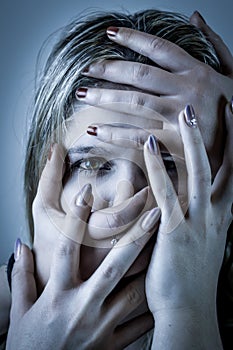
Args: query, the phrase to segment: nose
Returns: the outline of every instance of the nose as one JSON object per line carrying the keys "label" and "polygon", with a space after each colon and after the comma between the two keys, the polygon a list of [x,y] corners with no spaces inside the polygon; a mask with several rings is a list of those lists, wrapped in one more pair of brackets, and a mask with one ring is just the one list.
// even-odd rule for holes
{"label": "nose", "polygon": [[114,161],[114,170],[112,170],[110,175],[105,178],[96,178],[95,183],[93,187],[94,191],[94,202],[93,209],[98,210],[117,205],[121,203],[135,194],[148,185],[147,176],[142,164],[137,161],[126,159],[118,159]]}
{"label": "nose", "polygon": [[144,169],[140,165],[135,162],[128,160],[124,160],[119,167],[119,169],[116,180],[115,185],[115,191],[113,194],[112,205],[116,205],[127,199],[131,197],[142,189],[148,185],[147,177]]}

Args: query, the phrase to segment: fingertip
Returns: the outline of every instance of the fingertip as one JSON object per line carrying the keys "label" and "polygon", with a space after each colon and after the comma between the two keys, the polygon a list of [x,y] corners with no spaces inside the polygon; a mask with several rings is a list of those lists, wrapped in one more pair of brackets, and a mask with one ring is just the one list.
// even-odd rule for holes
{"label": "fingertip", "polygon": [[156,135],[151,134],[148,138],[144,145],[144,149],[150,153],[152,155],[159,155],[160,153],[160,151],[158,141],[156,137],[154,136]]}
{"label": "fingertip", "polygon": [[195,111],[192,105],[190,104],[186,106],[183,112],[183,120],[187,126],[193,129],[196,129],[198,125],[197,124],[197,119]]}
{"label": "fingertip", "polygon": [[27,269],[27,271],[29,271],[33,273],[34,271],[33,255],[32,252],[29,247],[21,242],[20,238],[17,238],[16,242],[15,243],[14,251],[15,265],[17,264],[21,268]]}
{"label": "fingertip", "polygon": [[75,195],[72,201],[71,206],[71,213],[73,213],[75,217],[76,216],[85,220],[86,220],[88,213],[92,210],[94,199],[94,197],[92,191],[92,185],[89,183],[83,186],[77,195]]}
{"label": "fingertip", "polygon": [[190,23],[197,26],[201,24],[203,25],[204,24],[205,26],[206,22],[205,19],[203,17],[200,13],[199,11],[195,10],[191,16],[190,19]]}

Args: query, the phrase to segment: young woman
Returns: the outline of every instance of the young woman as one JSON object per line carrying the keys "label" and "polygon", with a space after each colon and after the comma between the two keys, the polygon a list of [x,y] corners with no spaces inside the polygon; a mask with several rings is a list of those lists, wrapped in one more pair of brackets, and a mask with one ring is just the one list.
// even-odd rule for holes
{"label": "young woman", "polygon": [[[34,272],[32,254],[28,248],[17,241],[15,253],[16,260],[12,274],[12,310],[7,345],[8,349],[42,348],[95,349],[191,348],[221,348],[216,306],[218,278],[227,241],[226,260],[219,284],[219,299],[230,290],[228,284],[231,260],[229,256],[230,238],[226,235],[232,219],[232,111],[226,103],[232,92],[232,57],[222,42],[216,46],[219,59],[214,48],[216,37],[196,12],[191,19],[192,25],[183,16],[149,9],[132,15],[114,14],[98,14],[75,21],[65,28],[60,39],[51,54],[41,77],[36,96],[25,165],[25,188],[30,229],[33,245],[35,268]],[[219,311],[220,329],[225,326],[226,314]],[[210,36],[212,44],[197,26]]]}

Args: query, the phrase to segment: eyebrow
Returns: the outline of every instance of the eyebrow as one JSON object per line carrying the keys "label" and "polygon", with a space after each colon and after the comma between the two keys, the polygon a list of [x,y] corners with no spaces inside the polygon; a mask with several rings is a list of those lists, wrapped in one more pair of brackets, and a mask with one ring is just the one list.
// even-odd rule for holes
{"label": "eyebrow", "polygon": [[94,145],[90,146],[82,145],[78,145],[80,146],[73,147],[68,150],[68,154],[69,156],[75,154],[86,154],[91,153],[89,154],[104,155],[112,155],[112,152],[109,151],[102,147],[98,147]]}

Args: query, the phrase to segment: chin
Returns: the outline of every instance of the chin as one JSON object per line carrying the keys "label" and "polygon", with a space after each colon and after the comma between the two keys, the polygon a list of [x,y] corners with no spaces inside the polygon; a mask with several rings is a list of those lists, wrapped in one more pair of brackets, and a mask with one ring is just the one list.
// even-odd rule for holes
{"label": "chin", "polygon": [[[81,249],[80,266],[80,271],[82,280],[87,280],[95,271],[104,259],[111,249],[106,248],[99,248],[87,246],[82,245]],[[124,276],[124,277],[128,277],[139,273],[147,269],[150,262],[150,260],[156,240],[156,233],[150,239],[141,252],[135,261]]]}

